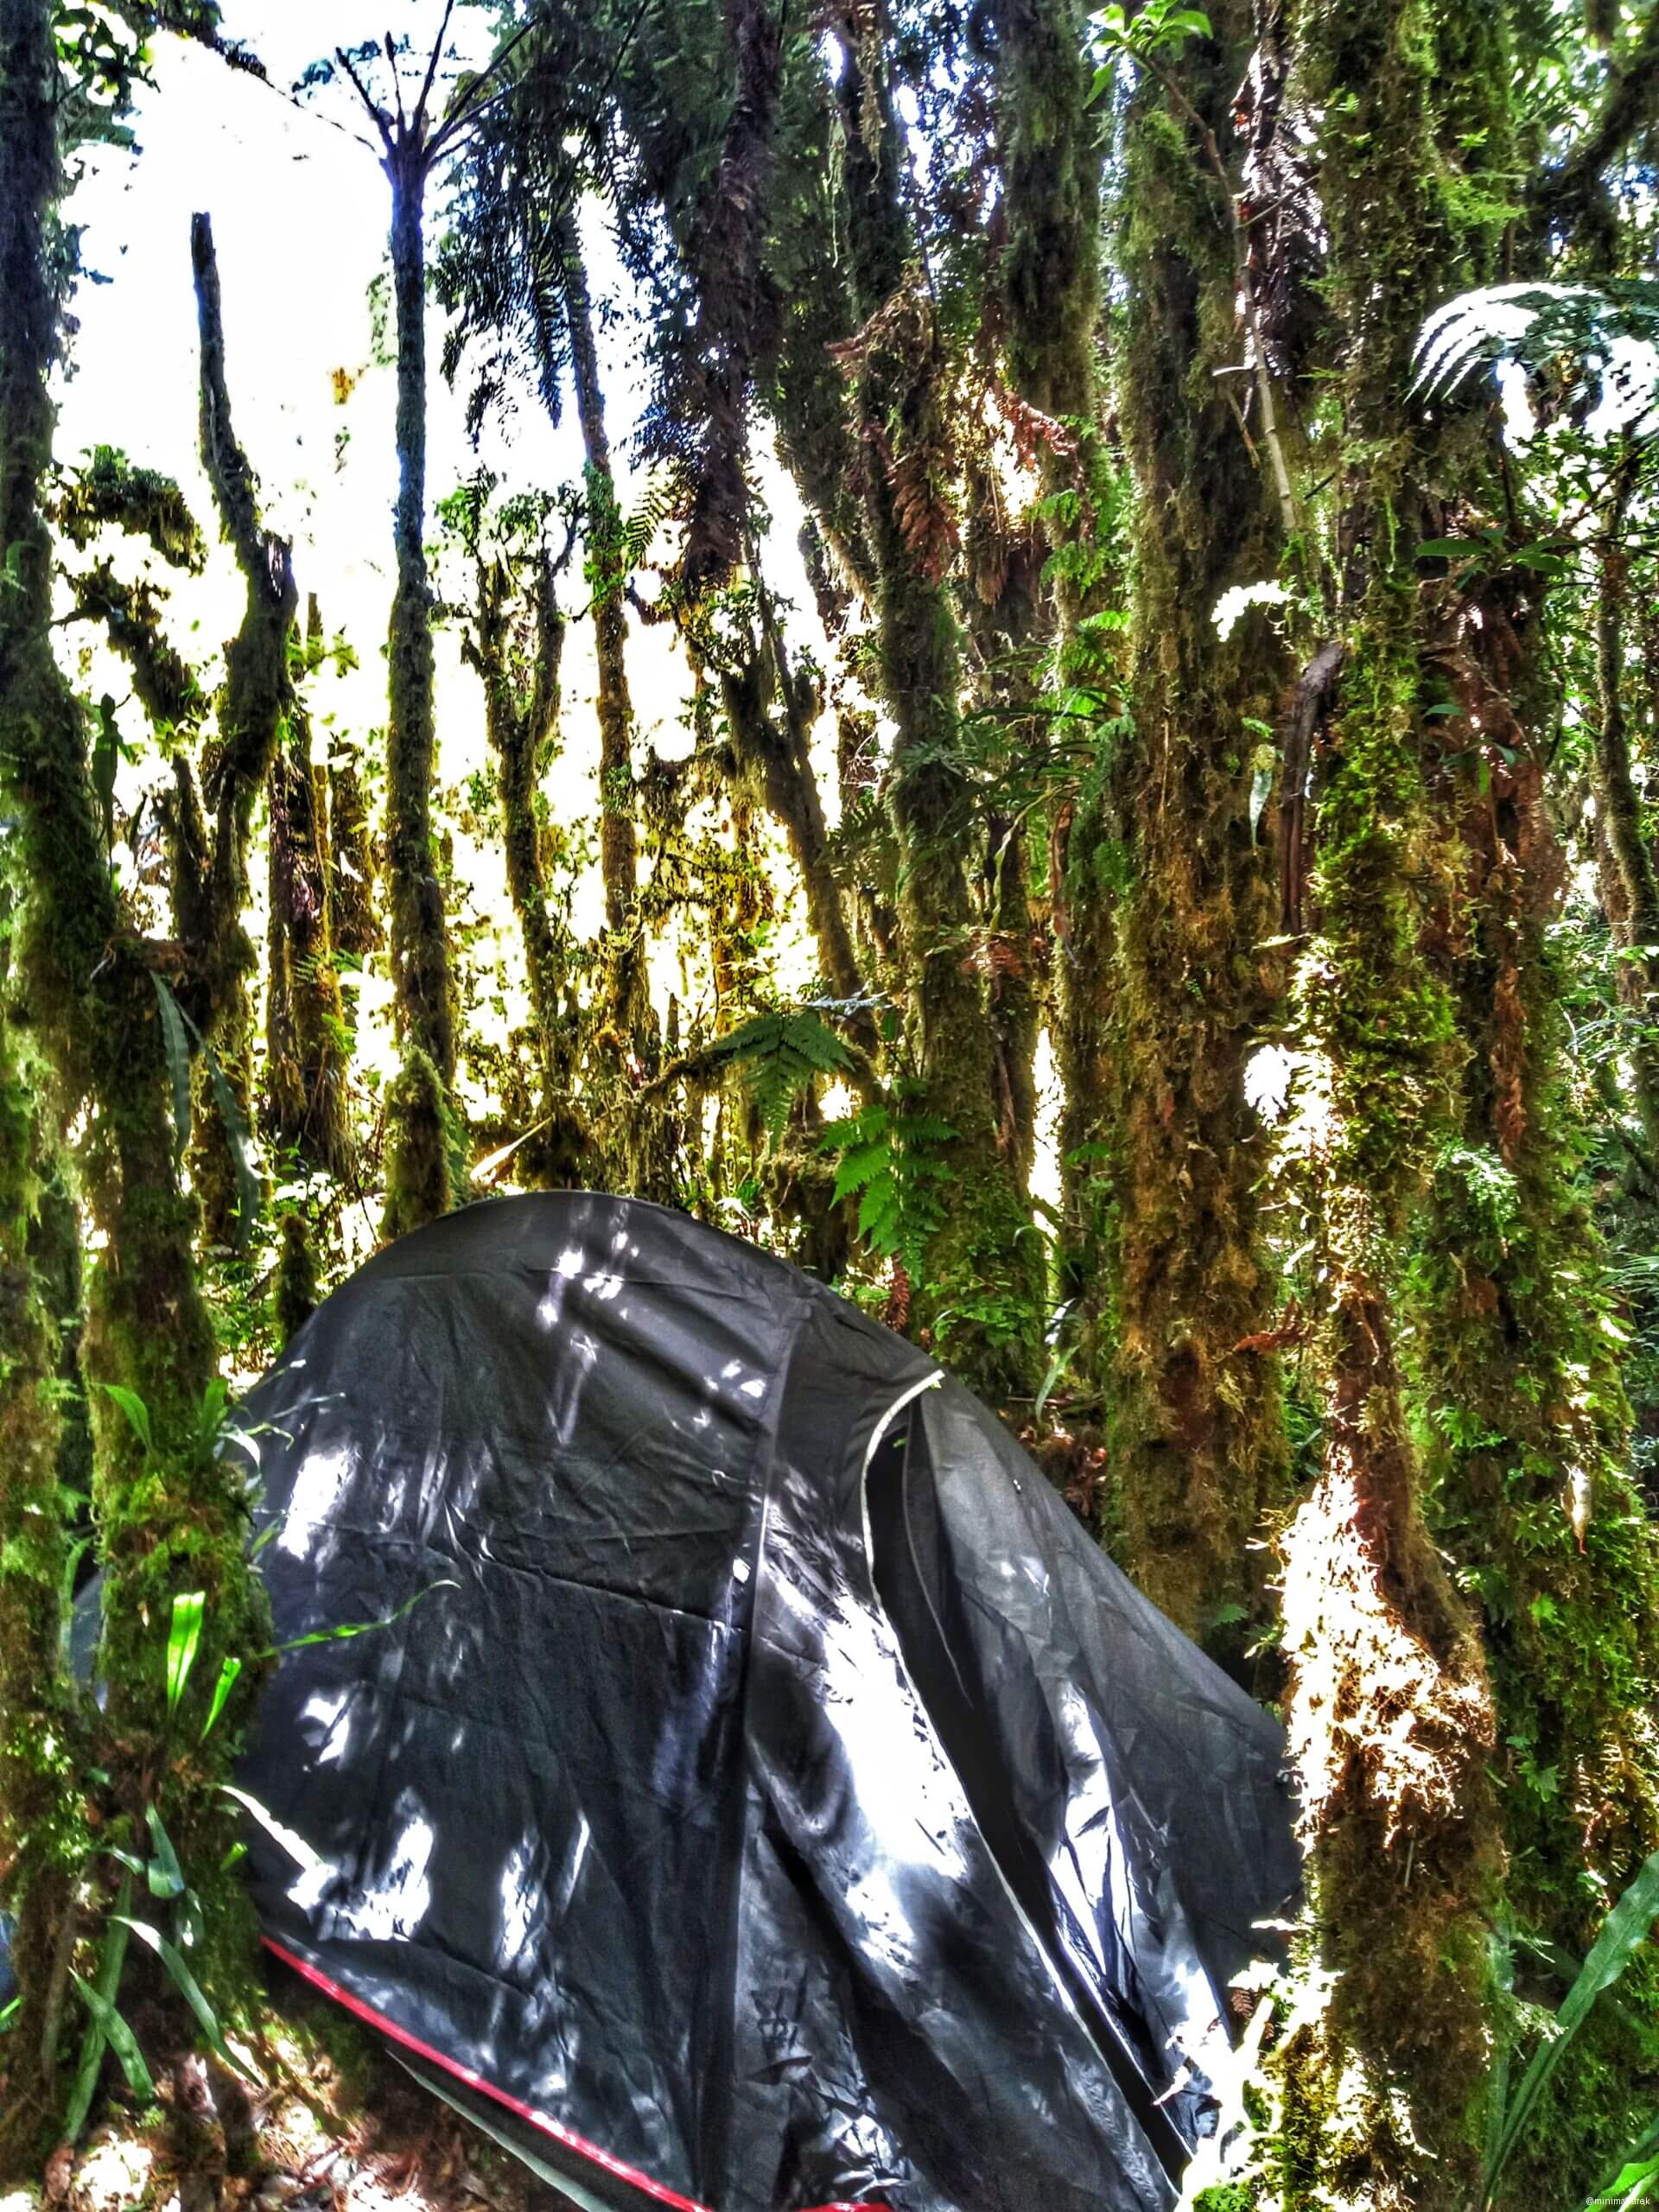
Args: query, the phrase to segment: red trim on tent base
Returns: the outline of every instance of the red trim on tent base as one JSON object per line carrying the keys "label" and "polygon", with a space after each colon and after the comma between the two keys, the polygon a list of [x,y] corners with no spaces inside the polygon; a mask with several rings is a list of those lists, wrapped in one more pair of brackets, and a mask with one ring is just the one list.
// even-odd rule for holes
{"label": "red trim on tent base", "polygon": [[[269,1936],[261,1938],[265,1947],[290,1968],[376,2030],[512,2112],[515,2115],[579,2155],[676,2212],[712,2212],[709,2209],[642,2173],[548,2115],[540,2113],[382,2015],[319,1969]],[[812,2208],[812,2212],[885,2212],[880,2205],[855,2206],[837,2204]]]}

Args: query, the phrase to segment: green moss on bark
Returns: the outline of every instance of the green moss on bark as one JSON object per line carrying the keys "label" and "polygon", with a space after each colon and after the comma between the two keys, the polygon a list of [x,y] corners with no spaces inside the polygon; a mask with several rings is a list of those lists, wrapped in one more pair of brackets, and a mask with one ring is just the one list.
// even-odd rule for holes
{"label": "green moss on bark", "polygon": [[387,1240],[399,1236],[448,1211],[455,1199],[456,1135],[446,1087],[433,1061],[416,1046],[406,1043],[399,1069],[388,1091],[385,1108],[385,1199],[380,1232]]}
{"label": "green moss on bark", "polygon": [[[1119,416],[1136,484],[1130,720],[1114,779],[1130,879],[1122,901],[1112,1040],[1117,1126],[1110,1141],[1116,1336],[1106,1380],[1110,1464],[1128,1566],[1173,1618],[1230,1654],[1241,1654],[1262,1612],[1262,1553],[1249,1548],[1284,1488],[1287,1457],[1272,1332],[1277,1294],[1258,1218],[1265,1136],[1243,1094],[1246,1056],[1283,1001],[1283,967],[1262,944],[1276,932],[1271,847],[1250,819],[1255,731],[1270,728],[1292,671],[1284,640],[1264,612],[1245,613],[1224,640],[1211,618],[1225,590],[1274,575],[1283,550],[1274,488],[1224,398],[1221,375],[1237,352],[1236,274],[1224,215],[1195,126],[1152,78],[1139,88],[1127,119],[1119,229],[1128,287],[1119,372]],[[1217,35],[1182,55],[1181,96],[1219,138],[1253,37],[1250,10],[1240,4],[1211,15]]]}

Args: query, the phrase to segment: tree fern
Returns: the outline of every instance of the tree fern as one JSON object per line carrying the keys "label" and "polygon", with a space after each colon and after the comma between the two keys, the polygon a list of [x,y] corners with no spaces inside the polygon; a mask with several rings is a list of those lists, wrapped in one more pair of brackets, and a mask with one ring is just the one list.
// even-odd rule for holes
{"label": "tree fern", "polygon": [[1599,284],[1522,283],[1491,286],[1460,295],[1435,311],[1419,333],[1414,391],[1429,398],[1449,397],[1477,368],[1510,359],[1534,372],[1570,359],[1569,396],[1593,405],[1608,418],[1608,427],[1645,436],[1659,432],[1659,280],[1609,279]]}

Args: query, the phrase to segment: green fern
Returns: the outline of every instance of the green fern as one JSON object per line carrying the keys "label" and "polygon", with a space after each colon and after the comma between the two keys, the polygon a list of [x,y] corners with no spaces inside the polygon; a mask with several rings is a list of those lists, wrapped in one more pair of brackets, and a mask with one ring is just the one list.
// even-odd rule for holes
{"label": "green fern", "polygon": [[857,1195],[859,1232],[871,1250],[883,1257],[898,1259],[912,1274],[920,1272],[925,1248],[945,1220],[945,1186],[956,1178],[939,1150],[957,1135],[952,1126],[936,1115],[908,1109],[906,1102],[920,1086],[899,1082],[887,1098],[875,1100],[826,1128],[821,1148],[838,1160],[833,1199],[837,1204]]}
{"label": "green fern", "polygon": [[818,1079],[843,1076],[851,1065],[851,1058],[841,1039],[817,1014],[809,1007],[768,1012],[754,1016],[719,1040],[711,1050],[710,1059],[740,1076],[762,1119],[769,1139],[776,1143],[795,1102]]}

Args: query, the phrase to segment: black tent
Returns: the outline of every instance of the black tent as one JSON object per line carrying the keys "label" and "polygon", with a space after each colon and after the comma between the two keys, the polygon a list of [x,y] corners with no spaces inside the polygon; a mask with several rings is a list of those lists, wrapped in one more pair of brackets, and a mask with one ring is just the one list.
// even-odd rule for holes
{"label": "black tent", "polygon": [[318,1310],[240,1411],[257,1484],[260,1569],[288,1653],[266,1690],[240,1779],[257,1813],[248,1866],[269,1948],[388,2038],[405,2063],[590,2212],[1162,2212],[1217,2110],[1211,2083],[1231,1975],[1269,1942],[1253,1924],[1283,1910],[1298,1880],[1279,1730],[1110,1565],[1000,1424],[925,1356],[785,1263],[671,1211],[630,1199],[551,1193],[471,1206],[386,1249]]}
{"label": "black tent", "polygon": [[266,1811],[250,1865],[270,1948],[381,2030],[486,2123],[563,2177],[576,2203],[784,2212],[837,2202],[914,2212],[1141,2212],[1173,2203],[1187,2149],[1215,2120],[1206,2076],[1229,1983],[1296,1883],[1276,1727],[1114,1569],[999,1423],[925,1356],[783,1262],[671,1211],[629,1199],[553,1193],[474,1205],[388,1248],[321,1307],[243,1409],[258,1449],[264,1567],[281,1640],[371,1619],[390,1626],[291,1651],[267,1692],[242,1779]]}

